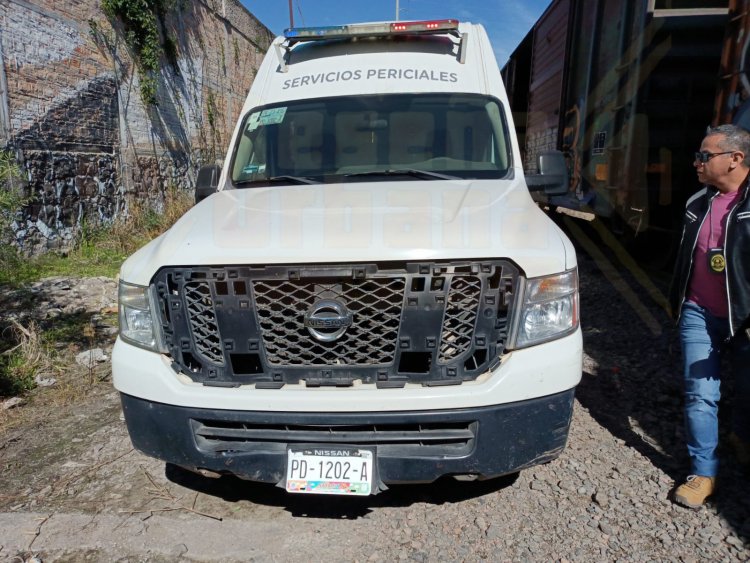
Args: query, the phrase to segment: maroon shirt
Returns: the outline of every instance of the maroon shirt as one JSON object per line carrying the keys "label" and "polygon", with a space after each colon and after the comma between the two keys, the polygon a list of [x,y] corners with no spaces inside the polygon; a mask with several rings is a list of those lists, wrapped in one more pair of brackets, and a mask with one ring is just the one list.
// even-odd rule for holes
{"label": "maroon shirt", "polygon": [[718,273],[710,269],[708,262],[708,250],[715,248],[723,248],[725,239],[726,222],[728,214],[739,200],[740,190],[733,192],[721,193],[712,200],[710,209],[699,233],[693,257],[693,269],[688,289],[687,299],[706,309],[716,317],[724,318],[728,317],[728,308],[726,284],[726,270]]}

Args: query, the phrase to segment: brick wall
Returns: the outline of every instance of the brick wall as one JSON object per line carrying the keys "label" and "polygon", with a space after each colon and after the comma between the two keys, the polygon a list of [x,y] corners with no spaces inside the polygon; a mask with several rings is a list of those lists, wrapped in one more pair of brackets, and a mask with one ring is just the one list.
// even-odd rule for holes
{"label": "brick wall", "polygon": [[558,127],[550,127],[542,131],[538,131],[527,134],[524,155],[524,169],[532,173],[537,173],[537,157],[542,152],[556,150],[557,147]]}
{"label": "brick wall", "polygon": [[176,69],[163,58],[157,86],[157,106],[145,105],[140,98],[139,77],[116,21],[113,27],[101,11],[99,0],[0,0],[0,49],[2,64],[0,85],[7,84],[7,93],[0,88],[0,126],[0,147],[15,150],[23,166],[34,202],[22,210],[14,227],[17,243],[28,253],[68,246],[84,221],[107,223],[126,212],[133,197],[161,205],[168,187],[192,190],[197,169],[204,163],[222,158],[244,99],[273,35],[235,0],[178,1],[166,17],[166,29],[177,45]]}

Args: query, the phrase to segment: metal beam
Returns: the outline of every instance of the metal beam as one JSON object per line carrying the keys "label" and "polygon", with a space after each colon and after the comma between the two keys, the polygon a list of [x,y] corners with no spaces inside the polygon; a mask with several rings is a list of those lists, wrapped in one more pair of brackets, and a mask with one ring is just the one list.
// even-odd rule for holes
{"label": "metal beam", "polygon": [[1,39],[0,41],[0,147],[6,146],[10,140],[11,126],[10,122],[8,85],[5,72],[3,49]]}
{"label": "metal beam", "polygon": [[653,14],[653,17],[673,17],[696,16],[725,15],[729,13],[729,7],[723,8],[656,8],[656,0],[648,0],[647,13]]}

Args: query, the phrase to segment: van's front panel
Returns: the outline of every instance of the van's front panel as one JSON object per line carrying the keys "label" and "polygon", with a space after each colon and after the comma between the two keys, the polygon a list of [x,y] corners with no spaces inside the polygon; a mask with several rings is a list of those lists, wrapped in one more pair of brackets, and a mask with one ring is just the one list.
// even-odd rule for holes
{"label": "van's front panel", "polygon": [[218,474],[231,474],[256,481],[274,483],[283,486],[287,484],[289,450],[312,445],[320,449],[369,450],[374,458],[374,473],[370,493],[382,490],[386,484],[429,482],[447,474],[472,478],[492,478],[552,460],[560,454],[566,443],[573,407],[573,389],[556,395],[503,405],[446,410],[380,412],[375,410],[361,413],[236,411],[182,407],[152,403],[126,394],[122,394],[122,404],[130,435],[136,448],[149,455],[189,469]]}
{"label": "van's front panel", "polygon": [[127,426],[134,445],[144,453],[193,470],[279,484],[291,492],[370,495],[390,483],[431,481],[446,474],[475,479],[499,476],[555,458],[565,446],[573,407],[573,391],[581,377],[582,350],[575,252],[570,242],[533,202],[526,187],[512,116],[491,46],[482,27],[446,20],[437,22],[394,22],[292,31],[276,41],[262,63],[234,131],[215,193],[196,205],[167,232],[129,258],[120,272],[120,333],[112,355],[114,385],[120,393]]}

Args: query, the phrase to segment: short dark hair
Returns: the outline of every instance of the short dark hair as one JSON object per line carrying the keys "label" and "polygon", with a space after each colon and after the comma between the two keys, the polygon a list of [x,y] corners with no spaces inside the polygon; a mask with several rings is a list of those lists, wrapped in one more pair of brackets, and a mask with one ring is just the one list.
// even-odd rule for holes
{"label": "short dark hair", "polygon": [[743,152],[745,156],[743,163],[746,167],[750,167],[750,132],[739,126],[731,124],[726,124],[713,127],[709,126],[706,131],[706,137],[714,135],[720,135],[724,137],[718,144],[721,149],[726,150],[734,150]]}

